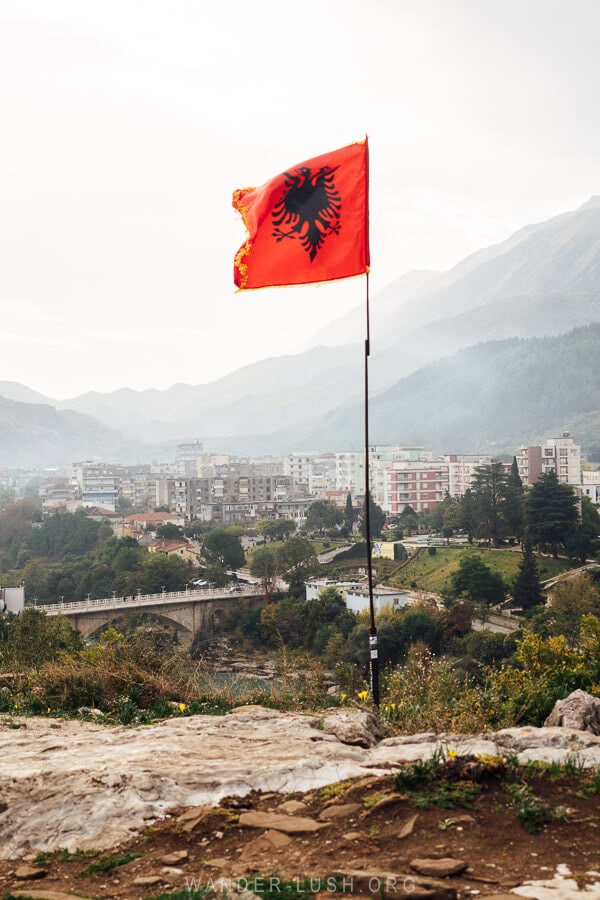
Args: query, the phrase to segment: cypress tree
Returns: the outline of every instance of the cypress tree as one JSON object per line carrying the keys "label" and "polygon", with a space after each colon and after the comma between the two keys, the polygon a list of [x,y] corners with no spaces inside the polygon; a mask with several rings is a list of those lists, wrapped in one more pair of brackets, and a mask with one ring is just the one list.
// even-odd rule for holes
{"label": "cypress tree", "polygon": [[544,603],[545,601],[537,571],[537,565],[531,542],[527,536],[524,541],[523,552],[517,576],[514,583],[512,593],[514,605],[526,611]]}

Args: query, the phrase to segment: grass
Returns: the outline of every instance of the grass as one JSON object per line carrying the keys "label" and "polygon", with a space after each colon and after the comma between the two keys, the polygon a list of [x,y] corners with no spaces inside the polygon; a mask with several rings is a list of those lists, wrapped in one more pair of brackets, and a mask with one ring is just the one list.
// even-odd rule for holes
{"label": "grass", "polygon": [[[476,555],[494,571],[498,573],[507,584],[511,585],[517,573],[522,556],[519,552],[504,550],[486,550],[452,547],[438,547],[435,554],[431,555],[425,551],[394,574],[389,581],[396,587],[411,587],[414,581],[419,589],[440,593],[448,591],[450,587],[452,574],[458,569],[461,559],[467,554]],[[539,578],[543,580],[553,577],[573,567],[567,560],[556,560],[546,557],[537,557]]]}
{"label": "grass", "polygon": [[98,851],[94,850],[86,850],[76,849],[73,853],[64,848],[59,848],[53,851],[39,851],[34,859],[33,864],[39,866],[43,866],[53,862],[70,862],[74,863],[81,862],[87,859],[98,855]]}
{"label": "grass", "polygon": [[97,862],[93,863],[81,873],[84,877],[113,871],[114,869],[127,864],[142,856],[142,853],[127,853],[122,855],[116,854],[100,858]]}

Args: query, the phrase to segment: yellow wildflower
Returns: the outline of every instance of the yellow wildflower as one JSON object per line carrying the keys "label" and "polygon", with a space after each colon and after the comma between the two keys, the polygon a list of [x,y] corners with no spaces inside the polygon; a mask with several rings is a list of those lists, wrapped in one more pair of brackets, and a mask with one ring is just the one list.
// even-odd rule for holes
{"label": "yellow wildflower", "polygon": [[179,703],[179,709],[182,714],[185,710],[187,708],[185,703]]}
{"label": "yellow wildflower", "polygon": [[341,693],[341,701],[344,702],[347,697],[347,694],[343,693]]}
{"label": "yellow wildflower", "polygon": [[367,689],[357,693],[358,698],[362,701],[366,701],[368,697],[368,693]]}
{"label": "yellow wildflower", "polygon": [[456,758],[457,756],[458,755],[456,750],[452,749],[448,751],[447,756],[448,759]]}

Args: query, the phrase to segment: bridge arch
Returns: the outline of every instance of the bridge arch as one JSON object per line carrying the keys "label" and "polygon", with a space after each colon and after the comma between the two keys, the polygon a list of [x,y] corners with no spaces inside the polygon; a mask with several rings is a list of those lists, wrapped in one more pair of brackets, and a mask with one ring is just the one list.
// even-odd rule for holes
{"label": "bridge arch", "polygon": [[[103,621],[99,621],[100,616],[95,620],[86,620],[83,616],[76,626],[85,640],[95,639],[100,636],[102,632],[112,625],[117,623],[121,620],[133,618],[140,613],[131,611],[124,611],[116,615],[113,610],[111,614],[107,614],[103,617]],[[142,614],[162,624],[175,629],[178,637],[182,643],[189,644],[193,638],[193,634],[191,630],[175,618],[163,612],[156,612],[151,610]]]}

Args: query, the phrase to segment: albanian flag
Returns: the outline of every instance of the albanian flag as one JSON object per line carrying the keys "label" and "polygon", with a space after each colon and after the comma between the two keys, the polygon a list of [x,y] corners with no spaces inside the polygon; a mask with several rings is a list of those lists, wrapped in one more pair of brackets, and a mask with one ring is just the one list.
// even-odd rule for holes
{"label": "albanian flag", "polygon": [[248,234],[247,239],[236,255],[234,263],[234,281],[239,290],[329,281],[365,273],[369,266],[368,203],[368,145],[366,140],[303,162],[273,178],[261,187],[235,190],[232,204],[242,215]]}

